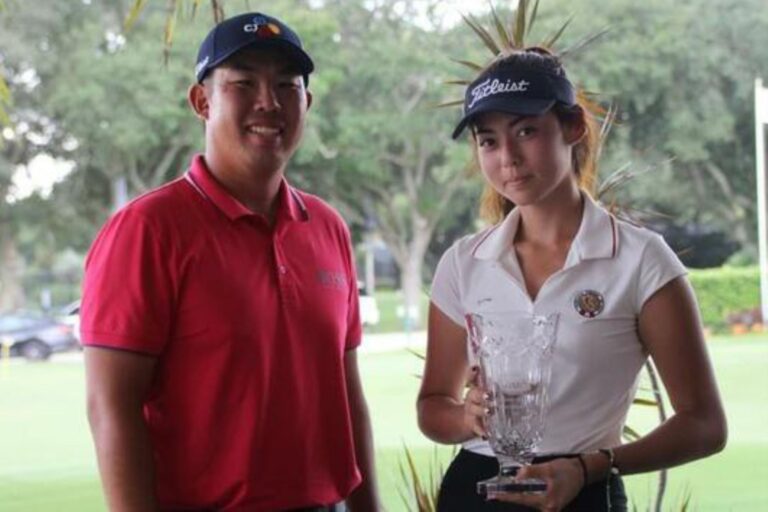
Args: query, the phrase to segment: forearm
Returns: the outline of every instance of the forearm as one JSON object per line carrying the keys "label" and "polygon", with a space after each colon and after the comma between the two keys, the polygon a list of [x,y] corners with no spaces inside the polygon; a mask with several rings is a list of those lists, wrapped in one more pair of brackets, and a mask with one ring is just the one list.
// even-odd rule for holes
{"label": "forearm", "polygon": [[678,412],[643,438],[616,449],[616,462],[623,474],[628,474],[651,471],[674,466],[713,454],[723,449],[728,435],[724,417],[719,414],[708,416],[697,416]]}
{"label": "forearm", "polygon": [[[638,440],[621,446],[614,449],[615,464],[622,474],[630,474],[654,471],[675,466],[710,455],[719,451],[724,447],[727,435],[725,419],[722,414],[713,413],[709,416],[697,416],[685,413],[677,413],[655,429]],[[608,473],[607,459],[602,454],[589,454],[586,459],[591,482]]]}
{"label": "forearm", "polygon": [[373,435],[367,405],[363,397],[359,397],[352,412],[353,431],[356,457],[358,466],[362,476],[362,482],[347,499],[347,504],[352,512],[360,512],[377,511],[381,509],[380,501],[378,493],[375,466]]}
{"label": "forearm", "polygon": [[154,492],[154,469],[151,450],[145,423],[140,413],[129,414],[92,408],[89,412],[89,420],[94,440],[103,489],[110,512],[149,512],[158,510]]}
{"label": "forearm", "polygon": [[475,437],[471,427],[466,421],[464,404],[451,397],[439,395],[421,397],[417,404],[419,426],[424,435],[436,442],[446,444],[457,444]]}

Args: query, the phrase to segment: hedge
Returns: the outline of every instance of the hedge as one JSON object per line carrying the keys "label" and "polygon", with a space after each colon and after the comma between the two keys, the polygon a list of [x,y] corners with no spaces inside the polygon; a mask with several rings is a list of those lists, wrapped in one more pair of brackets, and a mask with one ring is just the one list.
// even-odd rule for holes
{"label": "hedge", "polygon": [[721,332],[726,330],[729,324],[728,317],[733,314],[760,309],[760,275],[758,266],[751,267],[724,267],[709,269],[690,270],[689,277],[697,296],[704,326],[715,332]]}

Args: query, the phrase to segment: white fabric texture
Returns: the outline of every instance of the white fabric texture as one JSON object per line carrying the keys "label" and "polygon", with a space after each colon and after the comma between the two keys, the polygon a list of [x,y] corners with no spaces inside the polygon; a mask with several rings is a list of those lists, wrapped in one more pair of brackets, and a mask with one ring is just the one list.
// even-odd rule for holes
{"label": "white fabric texture", "polygon": [[[639,373],[648,356],[638,338],[637,323],[642,306],[656,291],[675,278],[686,274],[686,269],[660,236],[648,230],[617,220],[584,193],[584,210],[581,224],[562,269],[550,276],[543,285],[533,302],[528,295],[512,245],[520,219],[518,210],[513,210],[500,224],[458,240],[440,259],[432,285],[431,300],[444,314],[463,327],[466,313],[523,312],[534,315],[558,314],[557,342],[554,351],[549,403],[544,434],[537,450],[538,454],[575,453],[619,445],[627,414],[635,394]],[[573,303],[577,295],[588,290],[596,292],[604,298],[604,309],[592,318],[581,315]],[[464,443],[466,449],[486,455],[493,455],[488,443],[478,438]]]}

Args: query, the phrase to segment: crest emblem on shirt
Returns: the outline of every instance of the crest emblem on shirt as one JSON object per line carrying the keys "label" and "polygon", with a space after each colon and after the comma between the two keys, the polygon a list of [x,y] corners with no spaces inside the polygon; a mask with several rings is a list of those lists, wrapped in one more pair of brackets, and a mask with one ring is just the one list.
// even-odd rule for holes
{"label": "crest emblem on shirt", "polygon": [[594,290],[583,290],[576,295],[573,301],[573,305],[578,314],[586,318],[594,318],[602,312],[605,304],[603,295],[601,293]]}

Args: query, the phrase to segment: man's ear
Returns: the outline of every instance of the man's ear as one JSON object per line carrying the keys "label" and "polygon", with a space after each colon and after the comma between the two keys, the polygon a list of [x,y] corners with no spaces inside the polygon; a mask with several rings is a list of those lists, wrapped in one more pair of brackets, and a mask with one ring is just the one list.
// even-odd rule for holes
{"label": "man's ear", "polygon": [[203,84],[195,83],[188,88],[188,102],[197,117],[204,121],[208,121],[209,111],[209,100],[208,96],[209,92],[207,87]]}
{"label": "man's ear", "polygon": [[307,109],[308,111],[310,107],[311,107],[313,99],[313,96],[310,90],[308,89],[306,89]]}

